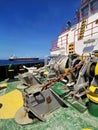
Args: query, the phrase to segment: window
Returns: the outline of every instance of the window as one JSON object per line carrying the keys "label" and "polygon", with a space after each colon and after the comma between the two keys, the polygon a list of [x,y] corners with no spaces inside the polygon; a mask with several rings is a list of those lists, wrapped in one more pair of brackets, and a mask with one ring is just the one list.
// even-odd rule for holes
{"label": "window", "polygon": [[88,5],[84,7],[81,11],[81,13],[82,17],[86,17],[88,14],[89,9]]}
{"label": "window", "polygon": [[98,10],[98,0],[93,0],[95,1],[91,2],[90,6],[91,8],[91,12]]}

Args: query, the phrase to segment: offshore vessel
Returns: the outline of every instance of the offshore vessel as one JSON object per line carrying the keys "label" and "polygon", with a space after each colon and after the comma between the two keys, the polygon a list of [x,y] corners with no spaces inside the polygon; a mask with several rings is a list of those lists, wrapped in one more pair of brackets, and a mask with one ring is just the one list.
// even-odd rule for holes
{"label": "offshore vessel", "polygon": [[0,130],[7,130],[11,129],[24,130],[29,130],[33,129],[36,130],[40,129],[45,130],[51,130],[49,129],[56,130],[98,130],[98,122],[97,124],[98,118],[98,0],[81,0],[81,7],[77,10],[74,25],[71,20],[67,22],[67,28],[62,31],[58,37],[57,41],[52,42],[52,46],[50,54],[51,59],[48,64],[47,60],[44,67],[31,69],[29,67],[25,67],[26,69],[31,71],[19,75],[18,77],[19,81],[16,81],[5,84],[8,80],[3,81],[0,85]]}

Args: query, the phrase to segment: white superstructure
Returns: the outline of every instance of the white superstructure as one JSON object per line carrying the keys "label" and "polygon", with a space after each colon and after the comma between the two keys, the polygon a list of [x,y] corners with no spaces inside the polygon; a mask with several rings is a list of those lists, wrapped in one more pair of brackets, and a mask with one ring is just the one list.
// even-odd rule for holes
{"label": "white superstructure", "polygon": [[63,55],[71,54],[75,52],[80,55],[87,52],[91,52],[95,50],[98,50],[98,0],[82,0],[80,9],[78,11],[76,16],[78,21],[75,25],[75,23],[72,25],[70,21],[68,21],[68,25],[67,29],[62,32],[58,37],[57,41],[53,42],[52,45],[51,52],[51,56],[62,54]]}

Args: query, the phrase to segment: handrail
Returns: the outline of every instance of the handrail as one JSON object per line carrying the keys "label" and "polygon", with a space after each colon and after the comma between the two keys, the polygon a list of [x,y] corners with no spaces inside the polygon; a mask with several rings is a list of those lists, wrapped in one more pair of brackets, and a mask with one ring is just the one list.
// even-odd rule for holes
{"label": "handrail", "polygon": [[[87,24],[86,27],[84,34],[85,34],[84,37],[83,38],[87,37],[92,36],[97,33],[98,33],[98,30],[97,31],[93,30],[97,28],[98,29],[98,25],[96,24],[96,20],[94,20],[94,21]],[[75,29],[74,35],[75,37],[74,40],[75,38],[74,42],[76,42],[77,41],[80,34],[79,32],[80,32],[81,27],[79,28],[76,30]],[[89,32],[89,34],[87,34],[85,33]],[[90,26],[89,28],[87,27]],[[95,23],[95,27],[94,25]],[[77,40],[76,38],[77,36]],[[88,28],[88,29],[87,30],[87,28]]]}
{"label": "handrail", "polygon": [[[56,40],[52,41],[52,48],[49,50],[53,51],[59,49],[58,44],[59,44],[59,42],[62,47],[64,40],[66,43],[64,44],[68,44],[68,38],[69,40],[68,35],[65,35],[60,38],[58,39],[60,40]],[[63,40],[63,38],[64,38],[64,39]]]}
{"label": "handrail", "polygon": [[58,41],[57,43],[57,40],[53,41],[52,42],[52,48],[49,50],[53,51],[58,49],[59,47],[57,45]]}
{"label": "handrail", "polygon": [[[97,28],[97,30],[98,30],[98,24],[96,22],[98,19],[86,24],[86,29],[84,33],[85,34],[83,38],[85,38],[85,37],[93,36],[94,34],[98,34],[98,31],[95,30]],[[67,46],[69,40],[69,37],[67,36],[67,34],[64,34],[62,37],[59,38],[59,40],[56,40],[52,42],[52,48],[50,50],[52,51],[52,50],[57,50],[59,47],[58,47],[58,44],[62,45],[62,43],[65,44]],[[81,29],[81,27],[78,28],[77,30],[74,31],[74,36],[73,37],[74,37],[74,43],[77,41],[80,33],[80,29]],[[89,34],[86,34],[87,33],[89,32]],[[95,23],[95,26],[94,26]],[[90,27],[89,26],[90,26]],[[88,27],[89,27],[89,28]],[[88,28],[88,29],[87,29]],[[67,36],[67,37],[66,36]]]}

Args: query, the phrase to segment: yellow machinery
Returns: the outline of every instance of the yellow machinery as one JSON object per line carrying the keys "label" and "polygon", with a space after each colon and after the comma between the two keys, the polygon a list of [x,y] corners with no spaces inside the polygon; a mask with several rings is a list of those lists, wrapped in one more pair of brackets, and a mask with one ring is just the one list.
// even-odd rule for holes
{"label": "yellow machinery", "polygon": [[87,96],[89,100],[88,109],[91,114],[98,117],[98,62],[95,67],[95,74],[93,79],[91,83],[91,87],[90,85],[89,90],[90,91],[87,95]]}

